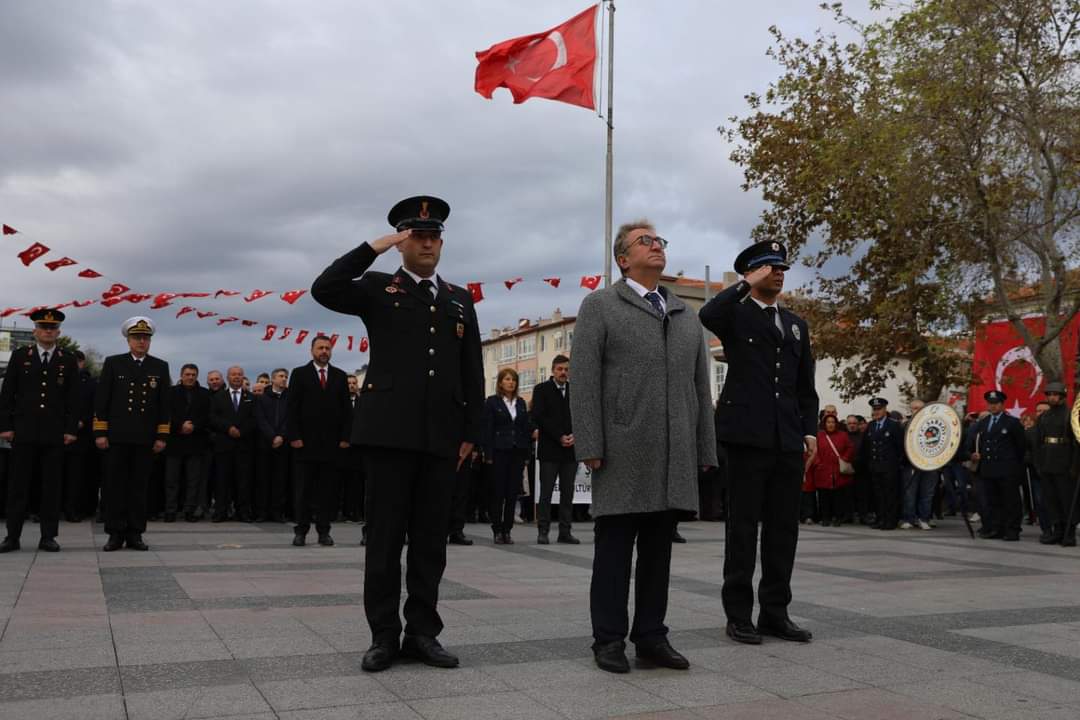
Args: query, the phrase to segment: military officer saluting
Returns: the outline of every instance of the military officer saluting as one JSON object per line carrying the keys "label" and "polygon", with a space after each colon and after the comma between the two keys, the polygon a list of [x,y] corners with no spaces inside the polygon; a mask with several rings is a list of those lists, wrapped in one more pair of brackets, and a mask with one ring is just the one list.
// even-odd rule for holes
{"label": "military officer saluting", "polygon": [[0,554],[20,549],[20,538],[28,504],[35,463],[40,466],[40,550],[56,553],[60,548],[55,539],[58,533],[64,446],[75,442],[78,430],[79,390],[79,373],[74,355],[59,349],[57,342],[64,314],[58,310],[42,309],[31,314],[35,344],[19,348],[12,352],[0,396],[0,437],[12,443],[12,460],[7,491],[6,515],[7,535],[0,545]]}
{"label": "military officer saluting", "polygon": [[149,318],[138,316],[123,322],[122,333],[128,342],[129,352],[107,357],[103,365],[95,397],[95,415],[93,430],[97,447],[107,451],[105,484],[103,493],[106,512],[105,528],[109,538],[103,549],[107,552],[118,550],[126,543],[128,548],[143,551],[149,549],[141,537],[146,528],[147,489],[152,469],[153,455],[162,451],[170,429],[169,393],[170,377],[168,363],[148,354],[155,327]]}
{"label": "military officer saluting", "polygon": [[870,401],[872,416],[861,447],[861,464],[869,470],[877,505],[877,521],[871,528],[883,530],[893,530],[897,528],[899,517],[899,503],[901,488],[901,470],[905,461],[904,434],[902,426],[888,415],[888,401],[879,397]]}
{"label": "military officer saluting", "polygon": [[1035,429],[1034,461],[1041,483],[1043,503],[1051,526],[1048,534],[1039,541],[1044,544],[1060,543],[1066,546],[1076,546],[1076,511],[1071,512],[1072,520],[1070,524],[1070,505],[1075,497],[1077,479],[1074,473],[1074,464],[1078,459],[1078,445],[1071,431],[1070,411],[1066,403],[1066,388],[1062,382],[1051,382],[1046,385],[1045,392],[1049,408],[1038,418]]}
{"label": "military officer saluting", "polygon": [[[361,665],[368,672],[386,670],[400,653],[436,667],[457,667],[458,659],[443,649],[436,637],[444,627],[437,610],[438,587],[445,567],[447,537],[456,469],[469,457],[479,437],[483,399],[482,355],[477,319],[469,291],[438,278],[436,270],[443,244],[442,229],[450,210],[446,202],[428,195],[404,199],[392,208],[387,219],[397,232],[363,244],[333,262],[314,282],[311,294],[323,307],[361,317],[371,341],[370,363],[353,418],[351,443],[363,447],[367,487],[367,533],[364,602],[373,642]],[[403,266],[393,273],[367,271],[379,255],[393,248],[400,253]],[[400,642],[401,551],[408,533],[404,640]]]}
{"label": "military officer saluting", "polygon": [[978,422],[970,439],[970,459],[978,463],[978,475],[984,484],[992,525],[979,531],[979,537],[1018,542],[1021,529],[1022,513],[1020,486],[1024,470],[1024,458],[1026,447],[1026,440],[1022,423],[1003,409],[1007,395],[999,390],[991,390],[984,394],[990,414]]}

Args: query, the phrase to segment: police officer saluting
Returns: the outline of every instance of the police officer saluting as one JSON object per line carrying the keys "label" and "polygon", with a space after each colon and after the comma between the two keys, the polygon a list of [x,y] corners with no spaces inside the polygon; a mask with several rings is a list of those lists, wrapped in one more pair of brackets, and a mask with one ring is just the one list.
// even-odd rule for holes
{"label": "police officer saluting", "polygon": [[103,365],[95,398],[94,436],[97,448],[107,450],[105,483],[103,491],[106,514],[105,529],[110,538],[102,549],[107,552],[118,550],[126,543],[128,548],[143,551],[149,550],[141,537],[146,528],[147,490],[153,463],[153,455],[164,450],[170,427],[169,391],[170,381],[169,367],[165,361],[148,354],[155,325],[149,318],[138,316],[128,319],[122,326],[122,333],[128,342],[129,352],[107,357]]}
{"label": "police officer saluting", "polygon": [[983,394],[991,414],[978,422],[971,438],[970,459],[978,462],[978,476],[983,480],[989,507],[992,526],[979,531],[979,537],[1018,542],[1021,529],[1022,509],[1020,494],[1021,477],[1024,471],[1024,458],[1026,447],[1026,440],[1022,424],[1018,419],[1003,410],[1007,395],[999,390],[992,390]]}
{"label": "police officer saluting", "polygon": [[1071,514],[1073,524],[1067,527],[1070,519],[1070,505],[1075,497],[1077,479],[1073,473],[1073,463],[1077,461],[1078,448],[1070,427],[1070,413],[1066,402],[1066,388],[1062,382],[1051,382],[1046,385],[1045,392],[1049,408],[1038,418],[1035,430],[1034,462],[1041,482],[1043,500],[1050,525],[1049,532],[1039,540],[1044,544],[1076,545],[1076,518],[1075,508]]}
{"label": "police officer saluting", "polygon": [[901,489],[901,470],[906,458],[904,446],[904,431],[902,425],[888,415],[888,401],[879,397],[870,400],[872,415],[861,448],[861,464],[869,470],[877,505],[877,522],[870,527],[881,530],[896,530],[899,520],[899,505]]}
{"label": "police officer saluting", "polygon": [[[359,315],[371,340],[370,362],[354,418],[350,442],[364,447],[368,524],[363,602],[374,642],[361,663],[366,672],[389,668],[399,653],[436,667],[457,667],[458,659],[443,649],[436,637],[444,627],[437,610],[438,586],[443,574],[455,472],[479,439],[483,398],[483,375],[479,328],[469,291],[449,284],[435,274],[443,243],[443,223],[451,210],[445,201],[428,195],[404,199],[392,208],[387,219],[396,232],[360,246],[333,262],[312,284],[312,297],[333,311]],[[392,274],[367,271],[379,255],[393,248],[400,252],[403,266]],[[404,641],[399,613],[401,554],[406,532],[408,536]]]}
{"label": "police officer saluting", "polygon": [[75,357],[57,347],[60,325],[66,317],[59,310],[43,309],[33,313],[35,345],[18,348],[12,352],[0,396],[0,437],[12,443],[12,462],[7,491],[6,515],[7,535],[0,545],[0,554],[20,549],[20,538],[28,504],[35,463],[40,465],[41,489],[39,518],[41,537],[38,548],[52,553],[61,550],[56,540],[60,510],[64,446],[75,442],[78,429],[79,391],[79,374]]}

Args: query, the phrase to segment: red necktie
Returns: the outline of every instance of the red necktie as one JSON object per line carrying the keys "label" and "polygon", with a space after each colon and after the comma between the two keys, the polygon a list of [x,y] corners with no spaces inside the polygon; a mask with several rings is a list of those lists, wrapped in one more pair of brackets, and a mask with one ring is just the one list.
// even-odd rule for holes
{"label": "red necktie", "polygon": [[324,389],[326,388],[326,371],[323,367],[319,369],[320,382],[321,388]]}

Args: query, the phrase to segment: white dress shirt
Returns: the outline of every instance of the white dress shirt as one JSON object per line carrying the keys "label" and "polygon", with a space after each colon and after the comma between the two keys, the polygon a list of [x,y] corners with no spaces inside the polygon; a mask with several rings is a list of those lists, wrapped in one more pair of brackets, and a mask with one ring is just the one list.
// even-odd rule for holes
{"label": "white dress shirt", "polygon": [[512,420],[516,420],[517,411],[516,396],[510,397],[504,395],[502,398],[511,416]]}
{"label": "white dress shirt", "polygon": [[666,315],[666,301],[663,294],[659,292],[659,286],[650,290],[629,277],[624,277],[625,282],[644,299],[645,295],[650,292],[655,292],[660,299],[661,306],[665,315]]}
{"label": "white dress shirt", "polygon": [[434,275],[428,278],[423,278],[415,273],[414,273],[403,266],[401,269],[405,273],[419,286],[422,280],[428,280],[433,283],[433,286],[429,289],[433,297],[437,297],[438,291],[439,279],[437,275]]}

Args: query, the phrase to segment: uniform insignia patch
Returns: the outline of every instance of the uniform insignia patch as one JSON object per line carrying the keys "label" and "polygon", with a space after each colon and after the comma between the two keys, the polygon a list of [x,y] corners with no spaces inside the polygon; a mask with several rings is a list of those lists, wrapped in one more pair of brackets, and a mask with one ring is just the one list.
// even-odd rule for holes
{"label": "uniform insignia patch", "polygon": [[394,285],[390,285],[385,288],[385,292],[389,294],[394,294],[398,292],[398,288]]}
{"label": "uniform insignia patch", "polygon": [[149,387],[152,389],[156,389],[158,384],[158,380],[157,377],[150,377],[149,379],[148,377]]}
{"label": "uniform insignia patch", "polygon": [[65,380],[63,375],[61,374],[59,375],[58,375],[56,379],[56,383],[59,385],[63,385]]}
{"label": "uniform insignia patch", "polygon": [[791,328],[791,332],[793,336],[796,340],[801,340],[801,332],[799,327],[796,323],[792,323]]}
{"label": "uniform insignia patch", "polygon": [[465,325],[462,323],[457,323],[456,328],[456,333],[458,338],[463,338],[465,329]]}
{"label": "uniform insignia patch", "polygon": [[1007,429],[1003,428],[1001,432],[1003,433],[1001,434],[1007,434]]}

